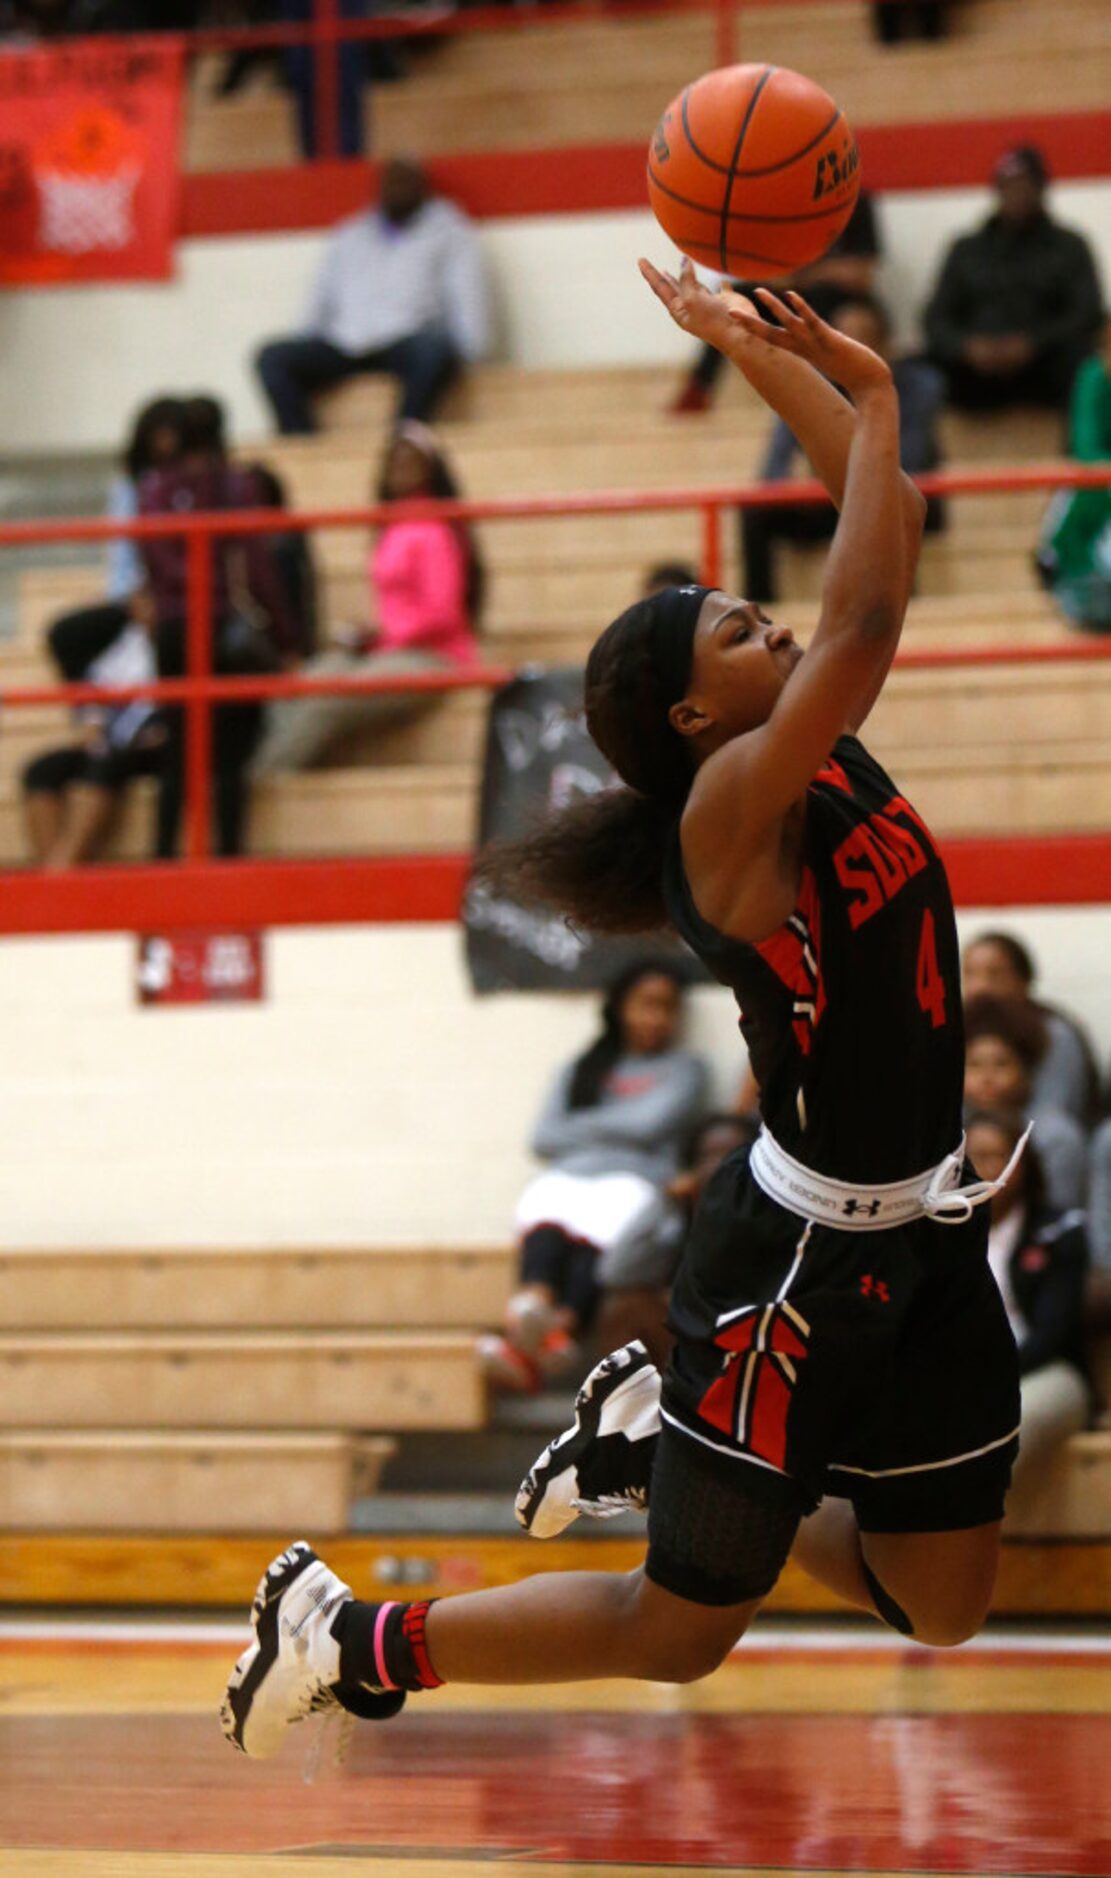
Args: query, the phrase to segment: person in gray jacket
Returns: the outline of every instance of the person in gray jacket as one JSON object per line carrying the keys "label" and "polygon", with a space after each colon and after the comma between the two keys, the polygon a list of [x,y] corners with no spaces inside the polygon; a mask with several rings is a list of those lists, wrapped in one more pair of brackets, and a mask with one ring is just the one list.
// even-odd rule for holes
{"label": "person in gray jacket", "polygon": [[394,159],[383,169],[378,206],[343,221],[333,230],[298,334],[268,341],[257,354],[256,369],[280,431],[291,435],[316,430],[315,396],[359,373],[387,373],[399,381],[398,419],[427,420],[462,367],[483,357],[490,342],[490,300],[481,250],[468,217],[452,203],[434,195],[422,166],[409,159]]}
{"label": "person in gray jacket", "polygon": [[665,1191],[679,1170],[683,1144],[706,1099],[707,1077],[702,1059],[678,1044],[684,982],[674,963],[643,959],[620,974],[604,1000],[601,1033],[589,1048],[559,1072],[533,1132],[531,1150],[549,1166],[525,1187],[515,1219],[520,1251],[518,1286],[507,1308],[504,1335],[483,1339],[482,1352],[490,1380],[504,1387],[531,1390],[573,1366],[603,1285],[639,1283],[664,1282],[675,1252],[671,1241],[681,1233],[683,1220]]}

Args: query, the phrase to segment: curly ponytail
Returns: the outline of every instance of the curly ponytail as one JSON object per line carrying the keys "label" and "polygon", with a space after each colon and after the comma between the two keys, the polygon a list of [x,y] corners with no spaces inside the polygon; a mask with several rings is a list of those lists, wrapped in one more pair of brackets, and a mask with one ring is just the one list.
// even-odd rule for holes
{"label": "curly ponytail", "polygon": [[598,933],[629,934],[657,931],[669,924],[661,881],[663,855],[675,817],[663,805],[624,787],[582,798],[541,821],[532,832],[515,841],[491,844],[479,858],[475,878],[482,884],[527,904],[544,904],[565,914],[572,923]]}
{"label": "curly ponytail", "polygon": [[631,934],[661,930],[670,923],[662,886],[663,863],[694,774],[688,747],[669,722],[669,706],[683,696],[689,674],[695,626],[706,588],[667,589],[632,605],[608,627],[592,648],[585,672],[585,710],[589,734],[625,784],[582,799],[551,815],[520,840],[492,845],[479,859],[477,879],[526,903],[542,903],[563,912],[573,922],[598,933]]}

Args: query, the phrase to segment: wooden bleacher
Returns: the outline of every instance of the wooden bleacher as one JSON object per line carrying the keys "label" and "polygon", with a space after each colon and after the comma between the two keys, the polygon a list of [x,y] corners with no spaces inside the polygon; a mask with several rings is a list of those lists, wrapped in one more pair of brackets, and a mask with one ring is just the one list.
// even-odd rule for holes
{"label": "wooden bleacher", "polygon": [[269,1533],[279,1518],[290,1530],[306,1528],[326,1534],[347,1531],[354,1499],[375,1492],[383,1466],[397,1445],[384,1437],[355,1437],[338,1433],[179,1432],[90,1429],[63,1431],[38,1429],[0,1434],[0,1531],[134,1531],[148,1525],[163,1534],[218,1530]]}
{"label": "wooden bleacher", "polygon": [[[871,723],[870,736],[879,756],[898,757],[900,779],[927,816],[944,832],[1036,832],[1105,826],[1111,777],[1111,666],[1085,663],[896,673]],[[678,419],[664,415],[671,374],[646,367],[527,372],[490,366],[474,372],[455,394],[440,428],[464,486],[475,498],[599,489],[720,486],[755,475],[766,429],[766,412],[735,374],[707,417]],[[444,852],[464,848],[472,841],[486,704],[478,694],[435,701],[327,769],[265,780],[253,791],[250,847],[259,854]],[[601,624],[636,593],[646,568],[661,558],[700,558],[700,518],[694,513],[633,513],[482,524],[477,530],[490,575],[483,648],[493,663],[579,663]],[[1030,553],[1047,497],[1022,493],[953,499],[947,533],[927,539],[903,644],[908,651],[967,646],[1064,644],[1074,639],[1035,580]],[[269,440],[242,453],[264,457],[283,475],[299,508],[364,505],[394,396],[384,380],[362,379],[322,401],[323,430],[310,438]],[[97,569],[48,566],[21,576],[18,637],[0,648],[0,682],[51,682],[43,631],[56,612],[98,595]],[[1060,447],[1058,419],[1030,411],[975,421],[952,414],[944,421],[949,465],[1050,460]],[[0,863],[25,857],[17,778],[29,756],[70,734],[63,713],[41,706],[7,713],[0,739]],[[316,541],[326,628],[367,617],[367,543],[364,530],[326,530]],[[805,636],[815,620],[823,554],[782,547],[783,616]],[[150,851],[152,784],[131,789],[111,851],[131,859]],[[726,581],[737,578],[737,530],[728,514],[722,531]]]}
{"label": "wooden bleacher", "polygon": [[1106,1539],[1111,1532],[1111,1431],[1094,1431],[1073,1435],[1056,1454],[1046,1475],[1025,1489],[1015,1490],[1008,1503],[1006,1525],[1008,1535],[1016,1539],[1053,1536],[1059,1538]]}
{"label": "wooden bleacher", "polygon": [[164,1532],[272,1530],[274,1523],[329,1532],[346,1530],[354,1498],[373,1491],[401,1432],[419,1430],[465,1433],[486,1424],[485,1388],[475,1348],[475,1332],[500,1319],[511,1280],[511,1248],[444,1249],[415,1246],[3,1253],[0,1271],[0,1531],[157,1529]]}
{"label": "wooden bleacher", "polygon": [[197,1332],[24,1333],[0,1336],[0,1368],[6,1429],[71,1428],[278,1430],[290,1426],[323,1431],[341,1426],[380,1431],[480,1427],[485,1417],[485,1395],[471,1333],[425,1329],[403,1332],[349,1329],[308,1333],[237,1330]]}
{"label": "wooden bleacher", "polygon": [[[6,1252],[0,1256],[0,1534],[103,1533],[200,1534],[347,1531],[353,1499],[374,1492],[401,1435],[418,1429],[460,1435],[485,1426],[486,1406],[474,1346],[474,1331],[499,1320],[513,1275],[511,1247],[450,1248],[400,1247],[158,1249]],[[1074,1436],[1037,1489],[1015,1499],[1008,1518],[1008,1535],[1019,1542],[1106,1540],[1111,1530],[1111,1432]],[[1104,1385],[1111,1384],[1111,1352],[1103,1351]]]}
{"label": "wooden bleacher", "polygon": [[[531,29],[452,36],[420,49],[407,80],[375,88],[369,103],[376,149],[445,153],[642,141],[667,101],[693,76],[718,62],[711,14],[679,9],[663,17],[535,26]],[[942,43],[877,48],[861,0],[761,7],[739,16],[738,56],[817,72],[855,125],[981,117],[985,102],[985,73],[990,72],[992,93],[1013,114],[1103,108],[1111,91],[1111,61],[1102,0],[983,0],[953,10],[952,34]],[[203,60],[194,75],[187,146],[191,169],[251,168],[291,162],[296,156],[292,104],[278,89],[253,89],[225,101],[212,96],[213,61]]]}
{"label": "wooden bleacher", "polygon": [[401,1329],[477,1330],[499,1320],[511,1284],[513,1255],[509,1246],[444,1249],[414,1245],[251,1249],[238,1248],[0,1252],[0,1321],[5,1333],[193,1331],[233,1328],[274,1331],[332,1329],[338,1326]]}

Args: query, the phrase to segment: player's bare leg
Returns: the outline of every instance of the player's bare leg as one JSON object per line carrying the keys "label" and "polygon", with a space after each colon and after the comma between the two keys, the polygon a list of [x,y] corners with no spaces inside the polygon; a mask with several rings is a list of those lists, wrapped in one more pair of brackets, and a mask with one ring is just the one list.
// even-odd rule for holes
{"label": "player's bare leg", "polygon": [[790,1556],[810,1576],[853,1606],[880,1616],[887,1624],[937,1648],[957,1644],[976,1634],[988,1613],[997,1570],[1001,1528],[998,1522],[960,1530],[922,1533],[860,1533],[852,1507],[846,1501],[828,1500],[801,1524]]}
{"label": "player's bare leg", "polygon": [[364,1603],[301,1541],[277,1558],[262,1577],[252,1611],[253,1641],[240,1657],[228,1685],[220,1719],[229,1742],[255,1758],[267,1758],[280,1748],[288,1726],[323,1708],[341,1706],[372,1719],[394,1715],[410,1691],[435,1688],[445,1679],[504,1685],[625,1677],[676,1682],[694,1681],[716,1668],[748,1626],[761,1600],[727,1606],[705,1606],[677,1597],[649,1581],[644,1574],[545,1573],[510,1586],[438,1601]]}
{"label": "player's bare leg", "polygon": [[704,1606],[682,1599],[654,1584],[639,1569],[626,1575],[602,1573],[544,1573],[510,1586],[441,1600],[429,1612],[427,1631],[430,1655],[441,1678],[491,1684],[542,1683],[620,1677],[683,1683],[705,1676],[722,1662],[758,1611],[760,1600],[724,1607]]}

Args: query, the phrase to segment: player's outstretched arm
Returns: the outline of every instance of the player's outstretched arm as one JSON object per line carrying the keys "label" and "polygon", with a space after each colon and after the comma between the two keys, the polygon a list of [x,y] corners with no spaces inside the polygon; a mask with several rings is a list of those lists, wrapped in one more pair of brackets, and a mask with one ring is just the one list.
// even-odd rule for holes
{"label": "player's outstretched arm", "polygon": [[[677,325],[725,353],[772,410],[788,425],[838,509],[842,508],[849,455],[856,423],[853,404],[835,388],[845,381],[836,374],[853,342],[818,319],[797,293],[785,295],[791,306],[767,289],[757,288],[755,293],[782,323],[779,330],[760,318],[749,299],[728,289],[715,293],[700,285],[689,262],[685,261],[677,278],[642,259],[640,272]],[[904,541],[907,567],[906,599],[911,592],[925,503],[909,478],[903,477]],[[803,311],[808,317],[808,327],[799,340]]]}
{"label": "player's outstretched arm", "polygon": [[[724,353],[748,381],[772,411],[786,422],[838,509],[843,498],[845,474],[854,425],[853,407],[814,366],[767,343],[766,335],[774,329],[757,317],[750,301],[730,288],[712,292],[699,282],[688,260],[684,262],[677,278],[642,259],[639,265],[644,279],[678,326]],[[744,324],[735,316],[744,312],[753,317]]]}
{"label": "player's outstretched arm", "polygon": [[[819,650],[831,636],[889,610],[894,621],[886,657],[881,657],[845,721],[854,729],[864,721],[880,691],[896,649],[916,570],[926,510],[925,500],[899,466],[898,402],[889,366],[877,354],[821,320],[798,294],[790,292],[783,300],[766,290],[757,290],[781,323],[771,329],[748,309],[734,310],[730,317],[745,329],[761,326],[763,342],[783,355],[806,362],[844,387],[855,408],[854,433],[847,461],[842,514],[826,566],[821,617],[812,647]],[[883,403],[882,444],[879,440],[877,405]],[[872,433],[866,450],[860,433],[867,424]]]}
{"label": "player's outstretched arm", "polygon": [[897,646],[905,610],[904,493],[899,461],[898,404],[889,367],[874,353],[825,328],[806,308],[771,343],[824,357],[827,346],[837,345],[831,364],[852,400],[856,415],[846,473],[844,503],[827,564],[820,622],[806,653],[783,686],[766,723],[726,741],[698,768],[682,819],[683,852],[702,913],[723,930],[751,940],[766,936],[789,912],[797,882],[783,863],[785,822],[844,729],[860,721],[880,687]]}

